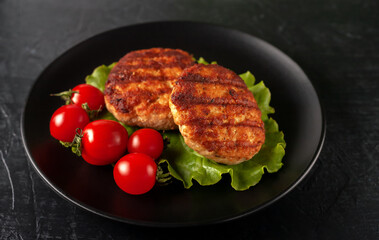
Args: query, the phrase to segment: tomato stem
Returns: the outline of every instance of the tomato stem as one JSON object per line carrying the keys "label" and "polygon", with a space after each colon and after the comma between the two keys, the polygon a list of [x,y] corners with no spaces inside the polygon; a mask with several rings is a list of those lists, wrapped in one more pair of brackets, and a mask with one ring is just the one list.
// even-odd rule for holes
{"label": "tomato stem", "polygon": [[66,105],[72,104],[73,103],[71,99],[72,95],[72,94],[76,93],[80,93],[77,91],[72,91],[70,88],[68,91],[64,91],[59,93],[51,94],[49,95],[52,96],[56,96],[60,97],[64,100]]}
{"label": "tomato stem", "polygon": [[67,142],[59,141],[63,146],[67,148],[71,148],[71,151],[75,154],[80,157],[81,155],[81,150],[82,146],[81,141],[82,141],[83,133],[82,129],[78,128],[76,129],[76,133],[72,142]]}
{"label": "tomato stem", "polygon": [[91,110],[89,107],[88,103],[87,102],[82,104],[82,108],[86,111],[91,121],[95,120],[99,114],[102,110],[102,106],[98,107],[100,108],[96,110]]}
{"label": "tomato stem", "polygon": [[157,169],[156,178],[156,182],[157,182],[159,186],[165,186],[171,183],[172,181],[172,177],[167,168],[167,166],[163,166],[160,164],[158,164]]}
{"label": "tomato stem", "polygon": [[77,156],[81,156],[81,145],[83,134],[83,133],[82,129],[78,128],[77,127],[76,132],[75,137],[74,137],[71,148],[72,152],[76,154]]}

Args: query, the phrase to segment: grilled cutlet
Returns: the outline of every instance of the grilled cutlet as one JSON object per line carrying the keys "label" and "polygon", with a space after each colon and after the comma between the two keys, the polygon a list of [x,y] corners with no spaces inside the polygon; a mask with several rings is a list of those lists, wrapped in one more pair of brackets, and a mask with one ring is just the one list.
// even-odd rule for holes
{"label": "grilled cutlet", "polygon": [[204,156],[217,162],[232,165],[251,159],[260,149],[265,140],[265,133],[263,121],[261,119],[261,114],[253,95],[248,89],[243,80],[236,74],[230,70],[215,64],[207,65],[197,64],[184,70],[182,74],[175,83],[170,98],[170,107],[176,124],[177,124],[186,144],[195,151]]}
{"label": "grilled cutlet", "polygon": [[185,67],[191,66],[194,62],[192,56],[187,52],[177,49],[152,48],[152,49],[133,51],[125,55],[110,72],[104,91],[106,107],[117,119],[127,125],[153,128],[159,130],[172,129],[176,129],[177,127],[173,120],[172,114],[168,104],[170,94],[171,94],[173,83],[180,75]]}

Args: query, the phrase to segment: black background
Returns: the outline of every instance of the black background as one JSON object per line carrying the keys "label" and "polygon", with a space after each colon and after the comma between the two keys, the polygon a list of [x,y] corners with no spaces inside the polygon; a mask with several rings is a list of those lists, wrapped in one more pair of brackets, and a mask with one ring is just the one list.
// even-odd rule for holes
{"label": "black background", "polygon": [[[0,199],[0,239],[217,239],[379,239],[379,173],[378,169],[379,139],[379,3],[375,1],[325,1],[276,0],[272,1],[112,1],[50,1],[0,0]],[[29,90],[36,79],[46,66],[61,54],[76,44],[94,35],[110,29],[132,24],[163,20],[187,20],[213,23],[247,32],[265,40],[282,50],[300,65],[315,85],[325,109],[327,128],[325,144],[318,161],[310,174],[303,183],[278,202],[255,214],[232,222],[203,227],[172,229],[148,228],[129,225],[106,219],[83,210],[62,199],[43,182],[28,162],[20,137],[20,118]]]}

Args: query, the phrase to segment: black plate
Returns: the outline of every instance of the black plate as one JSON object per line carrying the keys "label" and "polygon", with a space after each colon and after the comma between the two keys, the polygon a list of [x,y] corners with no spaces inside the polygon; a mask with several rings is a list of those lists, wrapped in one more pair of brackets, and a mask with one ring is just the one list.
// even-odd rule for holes
{"label": "black plate", "polygon": [[[84,41],[63,54],[46,68],[34,84],[27,101],[22,118],[22,132],[24,145],[33,166],[48,185],[66,199],[90,211],[109,218],[133,224],[153,226],[189,226],[221,222],[234,219],[253,213],[279,199],[296,186],[310,170],[317,158],[322,146],[325,133],[325,123],[318,97],[310,81],[297,64],[279,50],[267,43],[243,32],[207,24],[184,22],[158,22],[124,27],[106,32]],[[272,174],[265,174],[259,184],[249,190],[241,192],[234,191],[230,185],[230,178],[226,177],[218,184],[207,187],[201,187],[196,184],[188,191],[178,182],[166,187],[156,187],[146,195],[134,196],[124,193],[115,185],[112,175],[112,168],[91,166],[72,154],[49,135],[49,120],[52,114],[63,102],[59,99],[48,94],[63,91],[83,82],[85,77],[97,66],[114,62],[131,50],[161,47],[178,48],[188,51],[196,57],[203,57],[240,73],[251,70],[258,80],[263,80],[272,92],[272,105],[276,110],[274,116],[285,135],[287,145],[284,165],[279,172]]]}

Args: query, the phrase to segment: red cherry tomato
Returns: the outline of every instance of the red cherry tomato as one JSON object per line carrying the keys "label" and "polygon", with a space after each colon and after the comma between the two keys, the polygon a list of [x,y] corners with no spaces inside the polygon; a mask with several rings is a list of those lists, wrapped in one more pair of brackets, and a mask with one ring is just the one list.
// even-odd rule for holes
{"label": "red cherry tomato", "polygon": [[115,121],[109,120],[97,120],[90,123],[85,127],[83,131],[82,146],[82,156],[84,160],[91,164],[96,165],[105,165],[110,164],[116,161],[125,154],[127,148],[128,134],[125,128],[119,123]]}
{"label": "red cherry tomato", "polygon": [[66,105],[57,109],[52,116],[49,127],[50,127],[50,132],[52,136],[58,140],[65,142],[72,142],[76,133],[77,128],[83,129],[89,122],[89,118],[87,112],[79,106],[75,105]]}
{"label": "red cherry tomato", "polygon": [[141,129],[134,132],[130,137],[128,143],[128,152],[131,153],[137,152],[139,153],[143,153],[153,158],[153,159],[157,159],[161,154],[163,150],[164,145],[162,136],[159,132],[153,129],[152,129],[144,128],[146,129]]}
{"label": "red cherry tomato", "polygon": [[79,93],[73,93],[71,97],[72,102],[77,105],[81,106],[83,103],[87,103],[90,109],[93,110],[98,110],[104,108],[105,104],[104,100],[104,96],[102,92],[97,88],[91,85],[87,84],[80,84],[73,88],[72,91],[76,91]]}
{"label": "red cherry tomato", "polygon": [[155,183],[156,179],[157,166],[153,159],[149,156],[141,153],[131,153],[121,158],[116,164],[113,171],[114,177],[116,183],[121,189],[127,193],[137,195],[145,193],[152,189]]}

